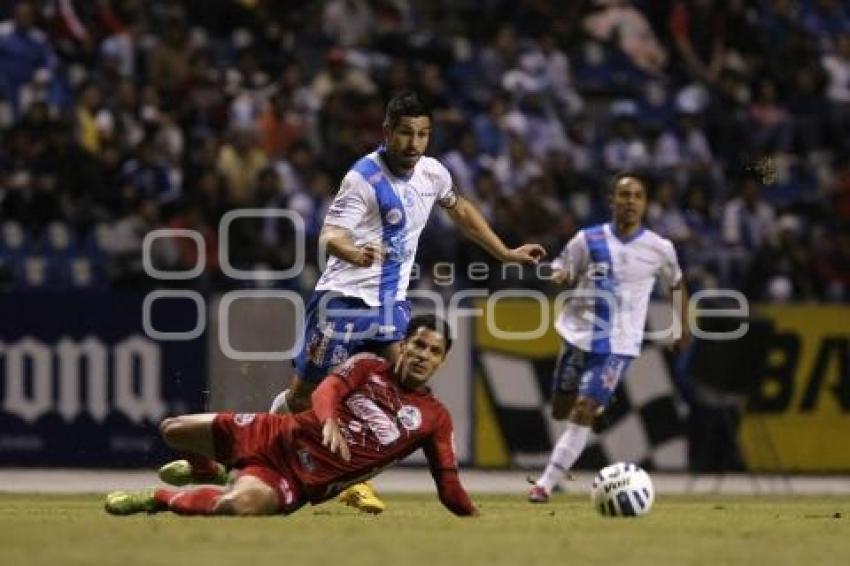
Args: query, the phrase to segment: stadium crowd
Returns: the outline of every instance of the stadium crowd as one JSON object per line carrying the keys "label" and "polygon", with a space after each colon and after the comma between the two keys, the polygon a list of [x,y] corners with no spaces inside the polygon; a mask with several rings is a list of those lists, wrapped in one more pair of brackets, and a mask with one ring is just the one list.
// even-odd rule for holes
{"label": "stadium crowd", "polygon": [[[144,234],[156,228],[193,229],[205,239],[205,271],[192,285],[207,290],[253,285],[284,285],[309,291],[315,281],[315,240],[336,185],[353,161],[380,143],[384,104],[393,91],[413,87],[433,106],[435,127],[430,151],[450,169],[460,190],[475,201],[506,242],[538,241],[554,254],[579,227],[606,218],[605,185],[612,172],[640,170],[654,180],[649,226],[676,242],[691,288],[734,287],[756,301],[850,301],[850,7],[838,0],[420,0],[331,0],[324,2],[283,2],[268,0],[24,0],[0,5],[0,284],[4,289],[111,288],[144,289],[154,284],[141,269]],[[239,281],[222,276],[218,256],[218,226],[225,212],[241,208],[290,209],[304,218],[311,268],[291,282]],[[289,224],[270,217],[234,221],[228,239],[233,267],[281,269],[293,262],[295,239]],[[418,253],[422,276],[411,285],[435,285],[428,268],[441,261],[487,261],[483,253],[458,238],[448,222],[436,214]],[[153,253],[159,269],[177,269],[195,266],[199,247],[185,237],[158,241]],[[517,284],[492,277],[489,286]],[[482,283],[460,280],[455,287]]]}

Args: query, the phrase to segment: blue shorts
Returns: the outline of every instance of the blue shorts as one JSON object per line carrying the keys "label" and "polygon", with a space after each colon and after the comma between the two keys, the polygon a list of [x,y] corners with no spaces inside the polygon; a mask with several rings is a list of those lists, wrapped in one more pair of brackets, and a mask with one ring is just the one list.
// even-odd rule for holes
{"label": "blue shorts", "polygon": [[307,382],[318,384],[336,366],[358,352],[370,350],[385,344],[402,340],[407,329],[412,314],[409,301],[397,301],[385,306],[371,307],[359,298],[347,297],[329,291],[315,291],[306,305],[304,335],[301,348],[293,363],[296,373]]}
{"label": "blue shorts", "polygon": [[602,407],[607,404],[618,384],[624,375],[633,358],[629,356],[614,354],[603,354],[587,352],[563,341],[562,349],[556,364],[553,381],[553,392],[560,395],[575,394],[593,399]]}

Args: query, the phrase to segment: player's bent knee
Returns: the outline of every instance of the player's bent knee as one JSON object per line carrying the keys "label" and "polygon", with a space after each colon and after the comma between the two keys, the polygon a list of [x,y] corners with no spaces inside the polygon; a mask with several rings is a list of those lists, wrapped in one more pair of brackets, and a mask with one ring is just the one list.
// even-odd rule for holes
{"label": "player's bent knee", "polygon": [[175,439],[179,434],[182,424],[180,417],[169,417],[162,420],[159,426],[159,432],[162,439],[168,444],[173,443]]}
{"label": "player's bent knee", "polygon": [[308,393],[299,395],[292,394],[287,399],[289,406],[291,413],[297,413],[311,409],[312,404],[311,395]]}
{"label": "player's bent knee", "polygon": [[551,411],[552,417],[556,420],[563,420],[568,418],[569,416],[575,401],[575,394],[569,394],[555,393],[552,399],[552,404]]}
{"label": "player's bent knee", "polygon": [[577,424],[584,426],[591,426],[598,412],[598,403],[592,399],[585,397],[578,397],[572,407],[569,416],[569,420]]}
{"label": "player's bent knee", "polygon": [[310,409],[312,405],[311,396],[316,387],[300,379],[293,380],[293,381],[288,389],[289,393],[286,399],[290,412],[296,413]]}
{"label": "player's bent knee", "polygon": [[276,495],[271,490],[255,489],[245,489],[237,491],[229,492],[221,497],[216,505],[215,510],[216,514],[242,516],[263,515],[267,515],[275,513],[278,505]]}

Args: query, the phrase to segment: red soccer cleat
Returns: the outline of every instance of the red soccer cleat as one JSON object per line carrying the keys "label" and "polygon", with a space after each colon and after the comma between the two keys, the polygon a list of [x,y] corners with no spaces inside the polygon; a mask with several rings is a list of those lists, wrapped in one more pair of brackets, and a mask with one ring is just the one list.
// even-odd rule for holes
{"label": "red soccer cleat", "polygon": [[537,485],[533,485],[530,489],[528,493],[528,502],[536,504],[548,503],[549,499],[549,495],[546,490],[542,487]]}

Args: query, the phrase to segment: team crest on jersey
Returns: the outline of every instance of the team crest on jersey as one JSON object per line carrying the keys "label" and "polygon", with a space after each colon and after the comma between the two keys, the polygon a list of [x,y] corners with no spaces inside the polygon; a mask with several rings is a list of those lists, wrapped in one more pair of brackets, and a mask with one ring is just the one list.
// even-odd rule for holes
{"label": "team crest on jersey", "polygon": [[422,420],[421,412],[417,407],[410,405],[403,405],[399,410],[397,414],[397,418],[404,428],[409,431],[413,431],[417,429],[421,426]]}
{"label": "team crest on jersey", "polygon": [[404,195],[404,206],[407,208],[411,208],[414,206],[415,202],[414,195],[410,192],[406,192]]}
{"label": "team crest on jersey", "polygon": [[392,225],[398,224],[402,220],[403,214],[401,210],[397,208],[392,208],[386,213],[385,218],[387,222]]}
{"label": "team crest on jersey", "polygon": [[234,423],[238,426],[246,426],[255,420],[257,414],[251,413],[236,413],[233,418]]}
{"label": "team crest on jersey", "polygon": [[592,280],[600,280],[608,278],[610,271],[610,264],[603,262],[595,262],[588,265],[587,277]]}
{"label": "team crest on jersey", "polygon": [[612,359],[606,366],[603,371],[602,382],[604,388],[610,391],[614,391],[618,383],[622,362]]}

